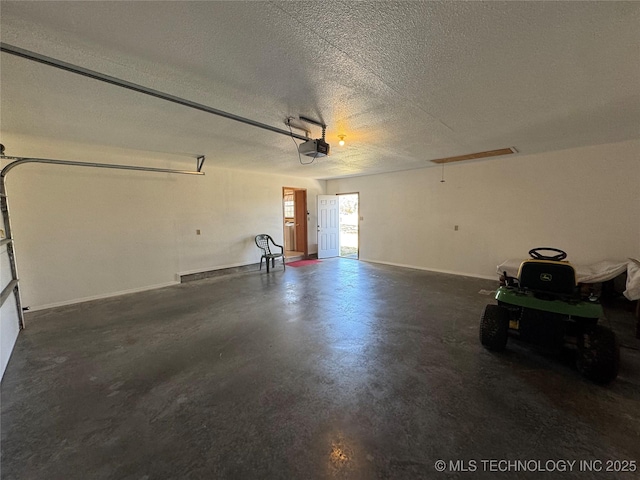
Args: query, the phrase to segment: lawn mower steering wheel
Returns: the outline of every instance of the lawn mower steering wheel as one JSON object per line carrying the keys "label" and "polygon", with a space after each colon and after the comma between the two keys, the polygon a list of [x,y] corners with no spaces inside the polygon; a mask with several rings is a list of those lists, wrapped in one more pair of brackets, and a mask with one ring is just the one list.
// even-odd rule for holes
{"label": "lawn mower steering wheel", "polygon": [[[528,252],[530,256],[534,259],[539,260],[544,260],[559,261],[563,260],[567,257],[567,253],[559,249],[547,247],[540,247],[532,249]],[[546,251],[557,252],[557,255],[544,255],[539,252]]]}

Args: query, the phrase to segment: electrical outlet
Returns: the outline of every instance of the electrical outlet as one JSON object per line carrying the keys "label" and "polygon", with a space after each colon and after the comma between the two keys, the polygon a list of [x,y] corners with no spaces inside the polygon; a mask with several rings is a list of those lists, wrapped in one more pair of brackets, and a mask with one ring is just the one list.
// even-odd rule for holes
{"label": "electrical outlet", "polygon": [[196,230],[196,235],[201,235],[201,230],[199,229]]}
{"label": "electrical outlet", "polygon": [[455,231],[458,231],[459,230],[459,226],[457,225],[455,225],[454,228]]}

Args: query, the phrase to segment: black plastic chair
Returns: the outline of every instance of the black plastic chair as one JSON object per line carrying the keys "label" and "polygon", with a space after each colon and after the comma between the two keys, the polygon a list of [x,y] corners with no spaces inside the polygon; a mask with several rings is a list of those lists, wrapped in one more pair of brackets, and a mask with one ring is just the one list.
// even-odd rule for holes
{"label": "black plastic chair", "polygon": [[[255,237],[255,242],[257,246],[261,249],[262,253],[260,261],[260,271],[262,267],[262,263],[263,259],[266,259],[266,263],[267,273],[269,273],[269,264],[271,260],[271,266],[275,268],[275,259],[281,257],[283,261],[283,268],[286,269],[285,259],[284,252],[284,248],[280,245],[276,244],[271,237],[267,234],[260,234]],[[280,253],[272,253],[271,246],[280,248]]]}

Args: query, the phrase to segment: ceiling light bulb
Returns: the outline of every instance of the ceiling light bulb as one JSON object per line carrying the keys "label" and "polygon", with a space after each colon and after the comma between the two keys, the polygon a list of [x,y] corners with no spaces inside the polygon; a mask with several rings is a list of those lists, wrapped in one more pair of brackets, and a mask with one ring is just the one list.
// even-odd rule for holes
{"label": "ceiling light bulb", "polygon": [[340,138],[339,144],[340,146],[344,146],[345,142],[344,139],[346,135],[341,135],[337,136]]}

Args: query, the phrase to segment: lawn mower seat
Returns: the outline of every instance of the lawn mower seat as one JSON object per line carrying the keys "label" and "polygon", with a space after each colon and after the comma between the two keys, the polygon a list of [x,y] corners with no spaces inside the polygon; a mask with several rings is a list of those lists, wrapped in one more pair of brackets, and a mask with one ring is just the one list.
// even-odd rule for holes
{"label": "lawn mower seat", "polygon": [[576,294],[577,290],[577,284],[574,268],[568,262],[532,259],[524,261],[521,265],[518,274],[519,285],[521,289],[524,289],[539,293],[556,296],[572,296]]}

